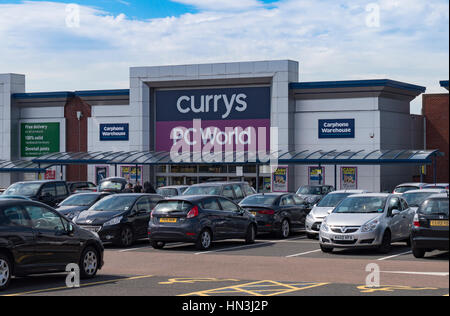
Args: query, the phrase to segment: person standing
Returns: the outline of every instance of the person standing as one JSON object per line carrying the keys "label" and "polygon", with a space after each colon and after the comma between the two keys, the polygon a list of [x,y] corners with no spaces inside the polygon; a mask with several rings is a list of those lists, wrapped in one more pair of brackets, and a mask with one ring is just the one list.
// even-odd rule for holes
{"label": "person standing", "polygon": [[128,183],[125,190],[124,189],[123,193],[133,193],[133,185],[130,183]]}
{"label": "person standing", "polygon": [[156,194],[156,191],[153,186],[149,181],[146,181],[144,184],[144,193],[155,194]]}
{"label": "person standing", "polygon": [[139,182],[134,186],[134,193],[142,193],[143,189]]}

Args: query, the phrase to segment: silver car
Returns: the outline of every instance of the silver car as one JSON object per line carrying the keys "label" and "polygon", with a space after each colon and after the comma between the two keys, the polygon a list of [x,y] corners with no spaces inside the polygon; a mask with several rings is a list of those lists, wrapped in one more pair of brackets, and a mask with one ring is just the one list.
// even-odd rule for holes
{"label": "silver car", "polygon": [[320,229],[321,224],[325,217],[329,215],[338,204],[345,198],[351,195],[356,194],[360,194],[368,192],[364,190],[338,190],[340,191],[335,191],[328,194],[314,206],[306,218],[305,225],[306,233],[308,238],[311,239],[318,237]]}
{"label": "silver car", "polygon": [[447,190],[443,189],[422,189],[420,190],[414,190],[408,191],[402,194],[402,196],[406,201],[411,210],[415,213],[421,204],[428,198],[433,195],[443,193],[447,193]]}
{"label": "silver car", "polygon": [[323,252],[332,252],[334,248],[375,248],[382,253],[387,253],[391,250],[391,242],[405,241],[409,246],[410,242],[410,234],[414,212],[408,206],[406,201],[400,196],[395,194],[377,193],[368,193],[349,196],[336,206],[332,213],[326,217],[322,224],[319,236],[320,246]]}
{"label": "silver car", "polygon": [[187,185],[175,185],[173,186],[169,186],[161,187],[156,190],[157,194],[158,194],[164,197],[164,198],[168,198],[176,196],[180,196],[190,187]]}

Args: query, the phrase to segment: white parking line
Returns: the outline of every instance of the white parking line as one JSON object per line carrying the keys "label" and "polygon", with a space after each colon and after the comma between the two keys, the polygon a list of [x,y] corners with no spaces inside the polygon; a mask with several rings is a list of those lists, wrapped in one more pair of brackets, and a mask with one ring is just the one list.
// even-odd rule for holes
{"label": "white parking line", "polygon": [[377,259],[378,261],[382,261],[397,257],[408,254],[411,254],[412,252],[413,251],[409,251],[407,252],[406,252],[390,256]]}
{"label": "white parking line", "polygon": [[317,250],[310,251],[296,254],[290,255],[285,257],[287,258],[300,256],[308,254],[317,252],[321,251],[321,249],[317,249]]}
{"label": "white parking line", "polygon": [[117,252],[127,252],[137,250],[148,248],[148,246],[146,247],[132,248],[120,250]]}
{"label": "white parking line", "polygon": [[279,243],[287,242],[291,240],[305,239],[307,237],[302,236],[300,237],[296,237],[283,240],[270,240],[259,243],[257,243],[245,245],[230,247],[207,251],[199,252],[195,253],[195,255],[205,254],[209,253],[225,251],[230,250],[232,250],[244,248],[248,248],[255,247],[268,244]]}
{"label": "white parking line", "polygon": [[421,272],[403,271],[379,271],[382,273],[401,274],[421,275],[436,276],[440,276],[444,277],[449,276],[449,273],[447,272]]}

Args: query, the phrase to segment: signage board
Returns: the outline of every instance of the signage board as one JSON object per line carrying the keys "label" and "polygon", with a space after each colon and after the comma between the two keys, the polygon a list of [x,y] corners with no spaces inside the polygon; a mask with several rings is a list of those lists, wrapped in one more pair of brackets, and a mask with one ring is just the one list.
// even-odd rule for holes
{"label": "signage board", "polygon": [[129,124],[122,123],[118,123],[116,124],[100,124],[100,141],[128,141],[129,139]]}
{"label": "signage board", "polygon": [[21,157],[37,157],[51,153],[55,153],[60,151],[60,123],[21,123],[20,145],[21,151]]}
{"label": "signage board", "polygon": [[318,133],[320,139],[327,138],[355,138],[355,119],[327,119],[325,120],[319,120],[318,127]]}

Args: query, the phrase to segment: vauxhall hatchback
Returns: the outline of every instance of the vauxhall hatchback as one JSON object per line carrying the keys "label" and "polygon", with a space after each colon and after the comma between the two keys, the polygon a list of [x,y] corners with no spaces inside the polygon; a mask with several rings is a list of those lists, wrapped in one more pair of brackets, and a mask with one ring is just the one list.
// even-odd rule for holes
{"label": "vauxhall hatchback", "polygon": [[200,195],[202,196],[185,196],[167,199],[159,202],[152,212],[151,219],[148,228],[148,235],[153,247],[159,249],[164,247],[166,242],[188,242],[195,243],[197,248],[202,250],[210,248],[212,241],[217,240],[241,238],[247,243],[254,243],[257,230],[257,224],[254,216],[230,200],[220,196]]}

